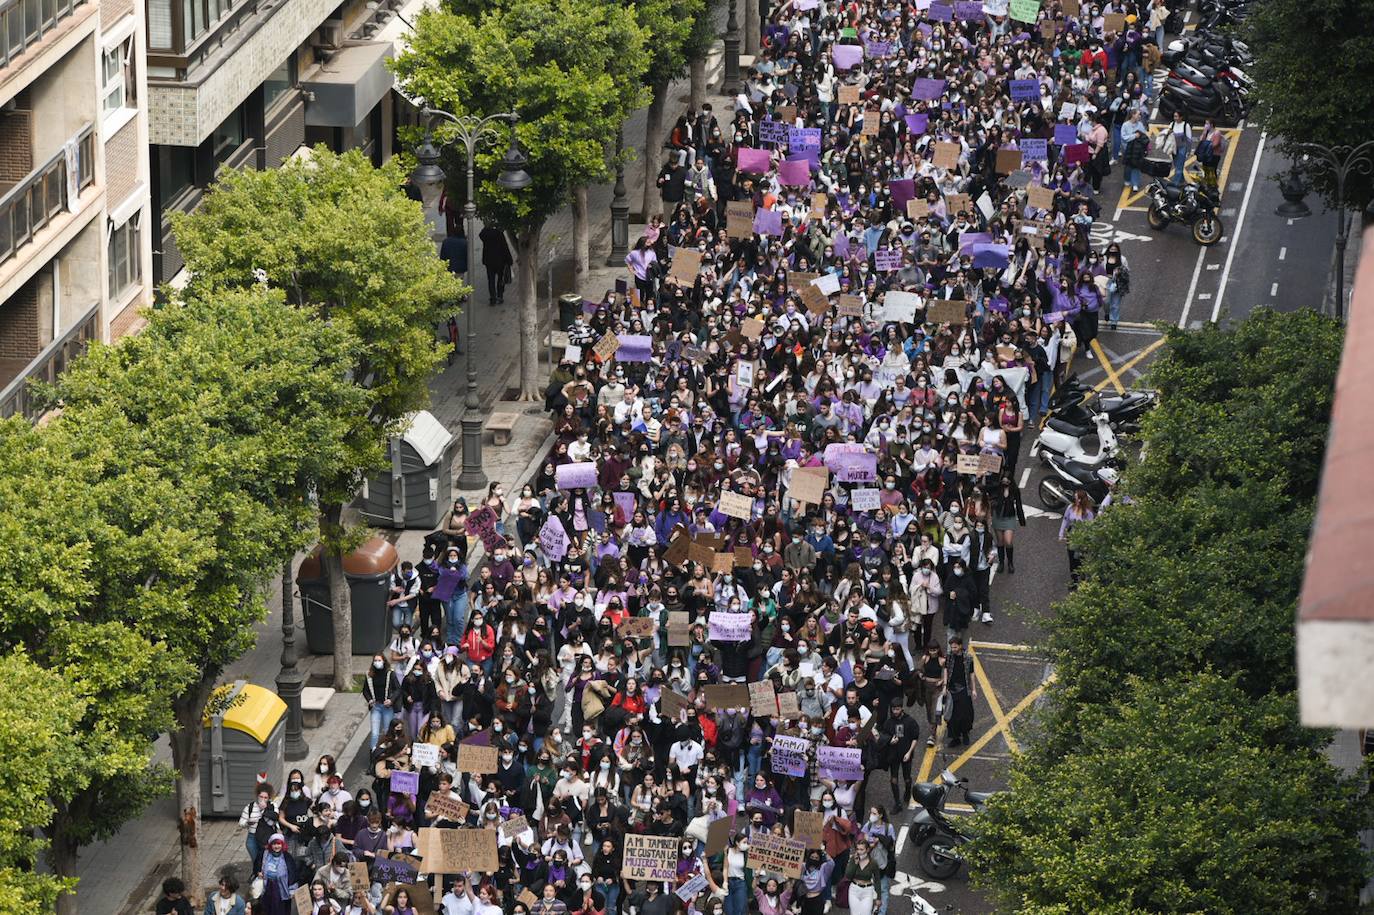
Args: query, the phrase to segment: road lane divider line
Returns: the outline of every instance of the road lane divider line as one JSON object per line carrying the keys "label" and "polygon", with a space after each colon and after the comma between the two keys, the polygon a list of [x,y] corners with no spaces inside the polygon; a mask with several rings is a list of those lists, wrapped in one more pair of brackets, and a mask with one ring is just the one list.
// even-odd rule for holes
{"label": "road lane divider line", "polygon": [[1261,133],[1251,170],[1248,183],[1243,198],[1236,226],[1232,234],[1232,239],[1221,277],[1210,320],[1216,322],[1220,314],[1233,260],[1240,243],[1243,226],[1248,212],[1248,208],[1255,185],[1258,171],[1267,138],[1267,131]]}

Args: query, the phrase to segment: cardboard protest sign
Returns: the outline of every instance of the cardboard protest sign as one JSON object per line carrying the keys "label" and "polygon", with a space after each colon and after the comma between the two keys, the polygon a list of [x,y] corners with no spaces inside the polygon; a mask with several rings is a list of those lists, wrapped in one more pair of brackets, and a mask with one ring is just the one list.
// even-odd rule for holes
{"label": "cardboard protest sign", "polygon": [[617,335],[608,331],[606,334],[602,336],[592,348],[593,353],[601,362],[605,362],[613,358],[619,348],[620,343]]}
{"label": "cardboard protest sign", "polygon": [[995,474],[1001,471],[1003,460],[1001,455],[986,453],[979,455],[979,467],[978,472],[980,475],[987,474]]}
{"label": "cardboard protest sign", "polygon": [[880,508],[880,497],[879,490],[875,488],[857,488],[851,492],[851,507],[856,511],[874,511]]}
{"label": "cardboard protest sign", "polygon": [[1046,19],[1039,22],[1039,31],[1042,38],[1047,41],[1052,41],[1056,39],[1058,30],[1058,25],[1056,21],[1050,19]]}
{"label": "cardboard protest sign", "polygon": [[555,470],[556,484],[560,490],[566,490],[596,487],[598,472],[596,462],[582,462],[559,465]]}
{"label": "cardboard protest sign", "polygon": [[748,866],[756,871],[765,871],[781,874],[790,878],[797,878],[801,876],[802,862],[806,848],[805,843],[799,840],[784,838],[765,833],[755,832],[750,838],[747,860]]}
{"label": "cardboard protest sign", "polygon": [[751,566],[753,562],[753,551],[747,547],[736,547],[733,551],[733,564],[735,568],[747,568]]}
{"label": "cardboard protest sign", "polygon": [[1125,13],[1109,13],[1104,16],[1104,34],[1122,33],[1125,29]]}
{"label": "cardboard protest sign", "polygon": [[441,818],[457,822],[465,821],[470,810],[469,805],[459,800],[435,791],[429,796],[426,806],[426,813],[432,820]]}
{"label": "cardboard protest sign", "polygon": [[966,302],[962,300],[951,300],[937,299],[931,301],[927,307],[926,318],[927,323],[943,324],[947,323],[956,324],[962,324],[966,319]]}
{"label": "cardboard protest sign", "polygon": [[718,573],[728,573],[732,571],[734,564],[734,556],[733,552],[713,552],[710,569],[713,574]]}
{"label": "cardboard protest sign", "polygon": [[811,203],[810,212],[813,217],[820,218],[824,216],[828,200],[827,194],[823,193],[813,193],[811,196]]}
{"label": "cardboard protest sign", "polygon": [[648,638],[654,634],[654,621],[647,617],[629,617],[621,621],[617,629],[617,635],[622,638]]}
{"label": "cardboard protest sign", "polygon": [[825,492],[829,485],[829,470],[824,467],[806,467],[796,469],[791,478],[788,494],[791,498],[801,502],[817,505],[821,504]]}
{"label": "cardboard protest sign", "polygon": [[699,543],[694,540],[689,545],[688,559],[692,562],[710,569],[714,563],[715,549],[708,544]]}
{"label": "cardboard protest sign", "polygon": [[[430,888],[425,882],[413,882],[411,883],[388,883],[384,889],[380,911],[384,911],[388,908],[395,905],[400,890],[406,890],[411,906],[417,915],[435,915],[435,907]],[[298,911],[303,915],[311,910],[307,908]]]}
{"label": "cardboard protest sign", "polygon": [[958,454],[956,461],[956,471],[960,474],[977,475],[979,463],[978,455]]}
{"label": "cardboard protest sign", "polygon": [[929,204],[927,200],[923,198],[914,198],[907,201],[906,206],[906,212],[908,217],[914,219],[921,219],[926,218],[929,214]]}
{"label": "cardboard protest sign", "polygon": [[703,258],[703,254],[696,249],[678,248],[673,255],[671,267],[668,278],[686,286],[693,286],[700,271]]}
{"label": "cardboard protest sign", "polygon": [[[439,747],[435,744],[416,742],[411,745],[411,759],[413,764],[417,766],[428,766],[433,767],[439,765]],[[395,791],[394,780],[392,786]]]}
{"label": "cardboard protest sign", "polygon": [[659,694],[662,711],[665,716],[672,718],[677,718],[680,712],[691,707],[691,701],[686,697],[669,689],[662,689]]}
{"label": "cardboard protest sign", "polygon": [[[709,638],[714,641],[737,642],[747,641],[750,637],[751,629],[751,619],[749,614],[720,611],[712,611],[709,615]],[[733,566],[733,554],[720,554],[729,556]]]}
{"label": "cardboard protest sign", "polygon": [[754,208],[752,201],[735,201],[726,203],[727,232],[730,236],[738,238],[747,238],[753,234]]}
{"label": "cardboard protest sign", "polygon": [[690,645],[690,624],[688,611],[669,611],[668,627],[667,631],[668,643],[669,647],[685,647]]}
{"label": "cardboard protest sign", "polygon": [[858,748],[822,746],[817,748],[818,773],[819,777],[845,781],[855,781],[863,779],[862,750]]}
{"label": "cardboard protest sign", "polygon": [[952,215],[962,212],[971,212],[972,202],[970,197],[966,194],[954,193],[956,194],[946,194],[945,199],[947,212]]}
{"label": "cardboard protest sign", "polygon": [[496,747],[464,743],[460,743],[458,749],[457,768],[459,772],[467,772],[475,774],[495,774],[498,770],[498,761],[499,755]]}
{"label": "cardboard protest sign", "polygon": [[715,709],[732,708],[749,708],[750,700],[747,684],[712,684],[703,687],[708,705]]}
{"label": "cardboard protest sign", "polygon": [[670,836],[640,835],[631,833],[625,836],[621,875],[625,879],[637,880],[666,881],[675,879],[678,860],[678,838]]}
{"label": "cardboard protest sign", "polygon": [[444,861],[458,866],[441,872],[447,873],[471,870],[488,874],[495,873],[500,867],[498,855],[498,831],[494,829],[439,829]]}
{"label": "cardboard protest sign", "polygon": [[772,773],[777,774],[798,777],[806,774],[811,743],[808,739],[799,737],[780,735],[773,736],[771,751],[771,761]]}
{"label": "cardboard protest sign", "polygon": [[349,864],[350,884],[351,888],[355,891],[361,890],[366,892],[370,889],[371,883],[367,863],[362,861],[356,861]]}
{"label": "cardboard protest sign", "polygon": [[419,773],[401,770],[392,770],[389,781],[389,788],[392,793],[414,796],[419,792]]}
{"label": "cardboard protest sign", "polygon": [[734,818],[727,815],[713,821],[708,826],[705,853],[708,857],[721,853],[728,845],[730,836],[734,830]]}
{"label": "cardboard protest sign", "polygon": [[292,897],[295,907],[297,913],[304,913],[308,915],[312,910],[311,886],[310,882],[298,887],[293,892]]}
{"label": "cardboard protest sign", "polygon": [[959,143],[943,142],[937,142],[934,146],[933,164],[938,168],[955,169],[958,165],[961,149]]}
{"label": "cardboard protest sign", "polygon": [[765,324],[761,319],[750,317],[745,319],[741,322],[740,329],[740,333],[747,339],[753,341],[759,339],[765,328]]}
{"label": "cardboard protest sign", "polygon": [[866,109],[863,115],[861,131],[861,136],[877,136],[879,132],[881,116],[880,111],[876,109]]}
{"label": "cardboard protest sign", "polygon": [[777,714],[777,704],[774,684],[769,680],[748,682],[751,712],[756,717],[771,717]]}
{"label": "cardboard protest sign", "polygon": [[503,837],[513,840],[519,835],[530,828],[529,824],[525,816],[519,815],[501,821],[499,828],[500,833]]}
{"label": "cardboard protest sign", "polygon": [[841,294],[838,299],[837,310],[840,317],[862,317],[863,311],[863,303],[861,297],[857,295],[847,294]]}
{"label": "cardboard protest sign", "polygon": [[795,718],[800,716],[800,708],[796,691],[777,692],[778,711],[779,715],[784,718]]}
{"label": "cardboard protest sign", "polygon": [[822,315],[829,311],[830,304],[826,295],[818,288],[808,283],[798,290],[801,299],[808,311],[818,315]]}
{"label": "cardboard protest sign", "polygon": [[841,85],[838,91],[838,102],[841,104],[860,104],[861,100],[861,95],[859,87],[855,85]]}
{"label": "cardboard protest sign", "polygon": [[1032,184],[1027,187],[1028,201],[1031,207],[1044,210],[1052,209],[1054,202],[1054,191],[1042,185]]}
{"label": "cardboard protest sign", "polygon": [[373,861],[372,866],[376,882],[386,883],[411,883],[416,881],[419,871],[423,864],[419,858],[395,852],[390,853],[378,853]]}
{"label": "cardboard protest sign", "polygon": [[793,814],[793,837],[803,842],[808,849],[822,847],[822,843],[824,823],[824,814],[820,812],[811,812],[798,809]]}
{"label": "cardboard protest sign", "polygon": [[1066,17],[1075,18],[1079,16],[1081,9],[1080,0],[1061,0],[1061,4]]}
{"label": "cardboard protest sign", "polygon": [[517,901],[523,903],[528,910],[538,902],[538,897],[528,888],[524,888],[517,897]]}
{"label": "cardboard protest sign", "polygon": [[1005,175],[1020,169],[1022,161],[1022,152],[1016,148],[1004,147],[997,151],[995,162],[995,170],[997,174]]}
{"label": "cardboard protest sign", "polygon": [[664,561],[679,568],[689,560],[691,542],[691,538],[683,528],[678,528],[670,538],[669,544],[664,554]]}

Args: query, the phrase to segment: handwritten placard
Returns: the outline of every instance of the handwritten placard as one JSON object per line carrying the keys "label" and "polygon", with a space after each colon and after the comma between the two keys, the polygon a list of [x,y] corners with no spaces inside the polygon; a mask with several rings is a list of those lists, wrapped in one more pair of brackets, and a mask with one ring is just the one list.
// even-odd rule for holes
{"label": "handwritten placard", "polygon": [[458,771],[476,774],[495,774],[498,770],[499,754],[495,747],[463,743],[458,746],[458,757],[456,762]]}
{"label": "handwritten placard", "polygon": [[838,299],[837,304],[837,312],[842,317],[862,317],[863,311],[863,304],[861,296],[850,294],[841,294]]}
{"label": "handwritten placard", "polygon": [[754,204],[750,201],[736,201],[726,203],[727,232],[731,237],[746,238],[753,234],[754,211]]}
{"label": "handwritten placard", "polygon": [[938,168],[953,169],[957,167],[962,149],[958,143],[944,142],[937,142],[934,146],[933,164]]}
{"label": "handwritten placard", "polygon": [[838,100],[840,104],[860,104],[861,100],[861,94],[858,85],[845,85],[839,86],[838,95]]}
{"label": "handwritten placard", "polygon": [[654,632],[654,621],[646,617],[630,617],[621,621],[616,631],[620,638],[644,638],[651,637]]}
{"label": "handwritten placard", "polygon": [[415,796],[419,791],[419,773],[401,770],[393,770],[390,776],[389,785],[391,793]]}
{"label": "handwritten placard", "polygon": [[[749,640],[751,630],[751,618],[749,614],[720,611],[714,611],[709,614],[709,638],[714,641],[733,642],[740,642]],[[722,554],[730,557],[733,564],[733,556],[729,554]]]}
{"label": "handwritten placard", "polygon": [[672,257],[672,264],[668,278],[688,287],[694,285],[701,268],[703,254],[695,249],[677,248]]}
{"label": "handwritten placard", "polygon": [[801,874],[802,862],[806,847],[804,842],[764,833],[756,832],[751,835],[747,857],[748,866],[754,870],[778,873],[790,878],[799,878]]}
{"label": "handwritten placard", "polygon": [[750,705],[752,714],[762,718],[775,716],[778,712],[774,683],[768,680],[750,682],[748,685],[750,697]]}
{"label": "handwritten placard", "polygon": [[811,743],[808,739],[799,737],[780,735],[773,736],[771,751],[771,767],[774,774],[798,777],[806,774]]}
{"label": "handwritten placard", "polygon": [[460,800],[436,791],[429,796],[426,806],[426,813],[432,819],[444,819],[459,823],[464,822],[470,811],[470,806]]}
{"label": "handwritten placard", "polygon": [[556,485],[561,490],[570,490],[580,488],[590,488],[596,486],[598,473],[596,462],[579,462],[560,465],[555,469]]}
{"label": "handwritten placard", "polygon": [[623,878],[634,880],[666,881],[675,879],[678,859],[678,837],[628,834],[625,837],[621,874]]}
{"label": "handwritten placard", "polygon": [[829,470],[825,467],[806,467],[799,468],[793,472],[788,493],[790,497],[798,501],[817,505],[821,504],[824,494],[829,486]]}
{"label": "handwritten placard", "polygon": [[822,746],[817,748],[818,773],[821,778],[846,781],[856,781],[863,778],[862,749],[858,748]]}
{"label": "handwritten placard", "polygon": [[819,812],[804,811],[799,809],[794,812],[793,831],[793,837],[803,842],[807,848],[820,848],[822,844],[824,821],[824,814]]}
{"label": "handwritten placard", "polygon": [[797,693],[794,691],[777,692],[778,709],[779,715],[784,718],[794,718],[799,717],[801,713]]}
{"label": "handwritten placard", "polygon": [[966,303],[962,300],[951,300],[937,299],[931,301],[927,308],[926,319],[928,323],[943,324],[962,324],[966,317]]}
{"label": "handwritten placard", "polygon": [[718,510],[725,515],[747,521],[752,517],[753,499],[747,496],[729,491],[723,491],[718,506]]}
{"label": "handwritten placard", "polygon": [[749,708],[750,698],[747,685],[743,684],[711,684],[703,688],[708,703],[713,709],[736,708]]}
{"label": "handwritten placard", "polygon": [[690,615],[688,611],[669,611],[667,636],[669,647],[685,647],[690,645]]}
{"label": "handwritten placard", "polygon": [[522,833],[529,829],[529,824],[525,816],[521,815],[503,820],[500,824],[499,829],[501,835],[508,839],[513,840]]}
{"label": "handwritten placard", "polygon": [[[411,746],[411,760],[414,765],[419,766],[436,767],[439,763],[439,747],[435,744],[416,742]],[[391,787],[396,791],[394,779]]]}
{"label": "handwritten placard", "polygon": [[851,492],[851,506],[856,511],[874,511],[880,509],[880,494],[877,488],[857,488]]}
{"label": "handwritten placard", "polygon": [[372,868],[376,882],[383,883],[411,883],[416,880],[422,863],[420,859],[410,855],[393,852],[391,853],[378,853],[373,860]]}

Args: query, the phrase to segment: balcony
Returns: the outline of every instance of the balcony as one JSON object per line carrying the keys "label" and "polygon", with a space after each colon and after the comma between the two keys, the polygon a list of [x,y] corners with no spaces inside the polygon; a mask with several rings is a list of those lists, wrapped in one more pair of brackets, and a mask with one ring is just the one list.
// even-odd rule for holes
{"label": "balcony", "polygon": [[0,196],[0,269],[16,257],[21,249],[65,210],[73,208],[81,191],[94,182],[94,126],[88,124],[74,138],[73,172],[69,170],[68,151],[66,147]]}
{"label": "balcony", "polygon": [[99,338],[99,304],[89,309],[82,318],[60,337],[49,344],[33,359],[25,365],[12,367],[5,363],[12,361],[0,359],[0,380],[11,378],[0,393],[0,418],[7,418],[19,414],[35,422],[43,412],[30,391],[30,382],[37,381],[51,383],[88,347],[89,343]]}
{"label": "balcony", "polygon": [[0,70],[8,66],[62,23],[90,0],[0,0]]}

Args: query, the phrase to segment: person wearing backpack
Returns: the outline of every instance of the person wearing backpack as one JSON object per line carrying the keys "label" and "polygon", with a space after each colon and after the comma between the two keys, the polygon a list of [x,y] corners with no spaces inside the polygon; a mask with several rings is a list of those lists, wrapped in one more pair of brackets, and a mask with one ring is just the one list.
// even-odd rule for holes
{"label": "person wearing backpack", "polygon": [[1118,243],[1113,242],[1108,245],[1105,253],[1104,266],[1108,280],[1107,287],[1108,321],[1112,330],[1117,330],[1121,303],[1124,297],[1130,290],[1130,273],[1128,263]]}
{"label": "person wearing backpack", "polygon": [[1225,136],[1210,119],[1205,122],[1200,134],[1194,154],[1197,161],[1202,168],[1204,182],[1216,186],[1218,178],[1217,170],[1225,155],[1227,141]]}

